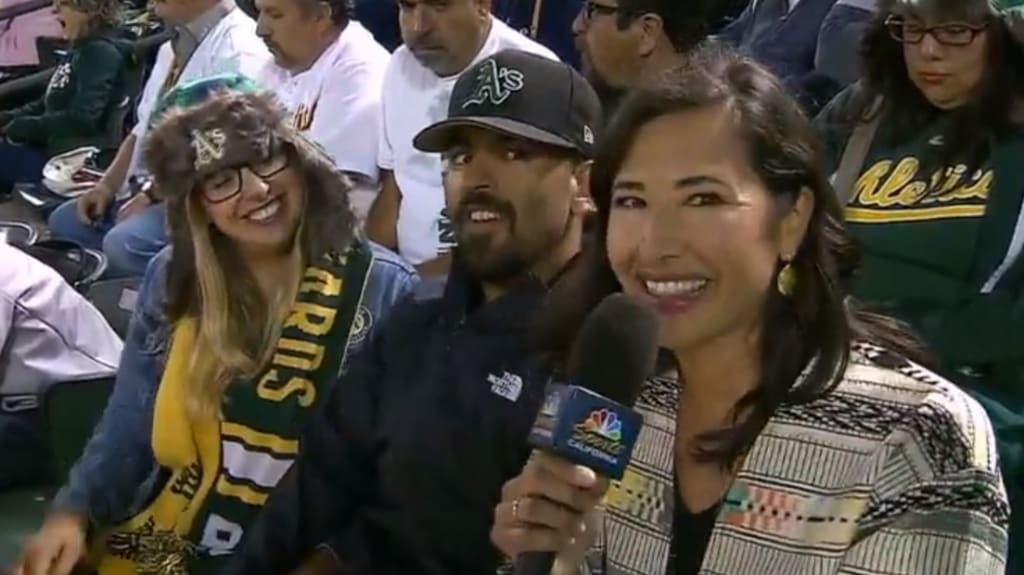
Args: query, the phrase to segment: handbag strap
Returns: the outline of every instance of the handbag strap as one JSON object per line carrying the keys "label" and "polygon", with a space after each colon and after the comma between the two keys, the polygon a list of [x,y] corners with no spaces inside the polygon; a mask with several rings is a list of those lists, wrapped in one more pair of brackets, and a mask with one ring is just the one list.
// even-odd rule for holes
{"label": "handbag strap", "polygon": [[845,148],[834,181],[834,188],[843,206],[847,205],[853,198],[855,186],[880,123],[882,115],[881,110],[883,99],[879,97],[872,103],[868,121],[857,122]]}

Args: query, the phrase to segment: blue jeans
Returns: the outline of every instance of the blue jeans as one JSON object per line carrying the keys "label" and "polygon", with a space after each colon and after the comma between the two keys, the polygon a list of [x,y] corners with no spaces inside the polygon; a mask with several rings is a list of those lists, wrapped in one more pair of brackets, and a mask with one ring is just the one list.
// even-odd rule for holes
{"label": "blue jeans", "polygon": [[0,139],[0,186],[10,186],[14,184],[25,182],[30,183],[38,183],[42,178],[42,171],[48,158],[44,150],[32,146],[14,144],[4,139]]}
{"label": "blue jeans", "polygon": [[165,208],[163,204],[152,206],[120,223],[115,223],[115,217],[120,204],[114,203],[101,221],[93,224],[84,223],[79,219],[75,200],[70,200],[58,207],[49,217],[49,227],[54,237],[74,241],[87,248],[104,251],[108,259],[108,268],[103,278],[142,277],[149,262],[168,242],[165,224]]}

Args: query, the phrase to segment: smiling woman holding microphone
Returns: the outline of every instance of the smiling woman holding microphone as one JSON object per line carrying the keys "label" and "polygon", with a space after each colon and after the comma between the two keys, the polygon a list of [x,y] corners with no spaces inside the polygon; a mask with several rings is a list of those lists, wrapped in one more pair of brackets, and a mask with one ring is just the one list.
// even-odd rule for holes
{"label": "smiling woman holding microphone", "polygon": [[982,409],[962,391],[911,359],[921,356],[912,338],[891,320],[859,311],[843,289],[856,268],[858,256],[841,224],[841,209],[821,167],[820,153],[810,124],[773,76],[757,65],[713,47],[689,57],[689,64],[626,99],[606,134],[593,168],[591,190],[600,211],[592,248],[553,290],[544,335],[554,365],[561,365],[585,315],[610,293],[622,292],[650,303],[660,313],[659,344],[674,357],[680,378],[653,378],[642,388],[636,408],[645,421],[624,478],[610,486],[590,470],[537,453],[519,476],[507,482],[495,511],[492,542],[511,558],[530,551],[558,552],[554,573],[787,575],[810,573],[872,573],[930,575],[1003,572],[1009,510],[997,467],[992,429]]}

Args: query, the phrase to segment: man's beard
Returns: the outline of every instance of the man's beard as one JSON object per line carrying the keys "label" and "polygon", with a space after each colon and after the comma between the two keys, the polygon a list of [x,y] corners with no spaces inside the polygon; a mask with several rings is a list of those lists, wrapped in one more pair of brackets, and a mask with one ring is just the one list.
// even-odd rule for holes
{"label": "man's beard", "polygon": [[[561,230],[538,230],[523,237],[516,236],[518,219],[515,208],[505,202],[488,197],[487,201],[463,201],[455,215],[454,231],[457,244],[452,251],[455,264],[469,276],[478,281],[492,283],[506,282],[524,276],[545,257],[557,248],[568,232],[569,223]],[[483,207],[500,215],[507,230],[502,239],[495,233],[465,234],[466,211],[471,207],[478,208]],[[543,221],[543,218],[533,217],[527,221]]]}

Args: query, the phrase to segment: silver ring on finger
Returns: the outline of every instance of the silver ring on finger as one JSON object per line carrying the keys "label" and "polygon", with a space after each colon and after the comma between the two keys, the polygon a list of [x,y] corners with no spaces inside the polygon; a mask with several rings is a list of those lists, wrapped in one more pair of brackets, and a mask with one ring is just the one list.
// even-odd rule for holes
{"label": "silver ring on finger", "polygon": [[520,506],[521,498],[516,498],[512,503],[511,511],[513,520],[517,522],[520,522],[519,514],[520,510]]}

